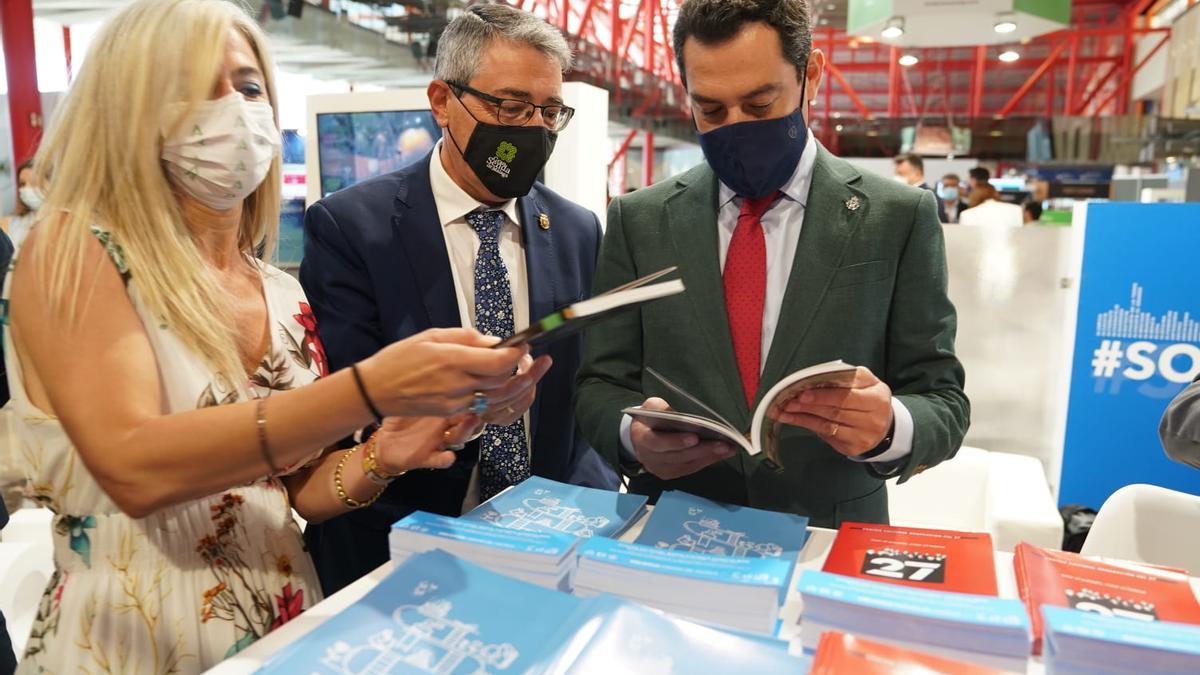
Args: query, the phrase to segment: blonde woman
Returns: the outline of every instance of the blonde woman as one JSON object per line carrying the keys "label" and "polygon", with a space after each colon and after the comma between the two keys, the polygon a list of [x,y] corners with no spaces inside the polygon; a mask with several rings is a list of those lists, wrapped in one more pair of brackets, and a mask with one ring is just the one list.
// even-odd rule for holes
{"label": "blonde woman", "polygon": [[[393,345],[355,367],[324,377],[324,353],[299,283],[253,257],[260,244],[271,250],[279,211],[279,140],[269,58],[261,32],[237,7],[222,0],[136,0],[101,31],[36,160],[35,184],[47,191],[41,221],[29,236],[12,276],[6,345],[17,431],[34,498],[54,510],[55,572],[44,598],[19,672],[195,673],[235,653],[320,599],[316,579],[290,509],[315,522],[370,503],[394,476],[408,470],[449,466],[454,448],[474,432],[490,408],[526,405],[548,364],[532,362],[522,349],[491,349],[492,342],[471,330],[436,330]],[[369,441],[348,450],[321,450],[384,416],[388,416]]]}

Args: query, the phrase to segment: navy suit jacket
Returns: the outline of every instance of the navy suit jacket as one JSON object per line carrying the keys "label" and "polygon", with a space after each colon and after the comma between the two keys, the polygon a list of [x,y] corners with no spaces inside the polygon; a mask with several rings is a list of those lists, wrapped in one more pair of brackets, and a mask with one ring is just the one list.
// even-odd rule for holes
{"label": "navy suit jacket", "polygon": [[[341,369],[372,355],[389,344],[430,328],[462,327],[445,239],[429,181],[431,154],[409,167],[344,189],[312,205],[305,217],[305,252],[299,276],[314,311],[331,370]],[[328,595],[388,560],[387,535],[391,524],[415,510],[458,516],[478,457],[478,443],[471,443],[449,470],[412,472],[396,480],[373,506],[306,527],[305,537]],[[595,214],[567,200],[539,183],[519,203],[529,287],[529,309],[531,321],[590,295],[602,229]],[[579,336],[555,342],[533,354],[549,354],[555,363],[540,384],[529,416],[533,474],[555,480],[616,490],[619,479],[580,436],[571,406],[575,376],[582,358],[582,340]],[[550,228],[539,226],[540,214],[548,216]]]}

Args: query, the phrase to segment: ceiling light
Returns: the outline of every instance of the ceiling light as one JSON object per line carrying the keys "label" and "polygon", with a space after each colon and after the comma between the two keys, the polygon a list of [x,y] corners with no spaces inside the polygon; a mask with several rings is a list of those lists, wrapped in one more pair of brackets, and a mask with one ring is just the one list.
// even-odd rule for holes
{"label": "ceiling light", "polygon": [[886,39],[895,39],[904,35],[904,19],[901,17],[893,17],[887,21],[885,28],[881,32],[881,36]]}
{"label": "ceiling light", "polygon": [[1006,13],[997,15],[993,28],[996,33],[1005,34],[1013,32],[1017,29],[1017,25],[1015,21],[1015,16],[1010,13]]}
{"label": "ceiling light", "polygon": [[1003,136],[1003,131],[1001,130],[994,130],[990,132],[990,136],[995,137],[999,137]]}
{"label": "ceiling light", "polygon": [[919,59],[915,55],[909,54],[905,54],[898,58],[899,65],[907,67],[913,66],[919,63]]}
{"label": "ceiling light", "polygon": [[842,124],[835,125],[835,129],[838,133],[839,132],[843,131],[844,127]]}
{"label": "ceiling light", "polygon": [[1003,52],[998,55],[999,60],[1006,63],[1011,63],[1020,59],[1020,55],[1017,51],[1009,49]]}

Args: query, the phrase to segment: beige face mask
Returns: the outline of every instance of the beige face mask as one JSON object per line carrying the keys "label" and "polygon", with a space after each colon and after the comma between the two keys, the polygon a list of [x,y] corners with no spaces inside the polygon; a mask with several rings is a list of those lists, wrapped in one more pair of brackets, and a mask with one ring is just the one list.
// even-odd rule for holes
{"label": "beige face mask", "polygon": [[172,136],[164,136],[161,156],[171,180],[177,187],[207,206],[219,210],[229,210],[254,192],[266,176],[274,159],[280,151],[281,142],[271,106],[263,101],[248,101],[237,91],[222,98],[202,103],[180,124]]}

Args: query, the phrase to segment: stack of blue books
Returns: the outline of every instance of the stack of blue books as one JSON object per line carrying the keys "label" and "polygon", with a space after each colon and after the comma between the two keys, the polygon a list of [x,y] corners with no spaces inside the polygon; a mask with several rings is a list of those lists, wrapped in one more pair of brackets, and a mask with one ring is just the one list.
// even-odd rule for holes
{"label": "stack of blue books", "polygon": [[789,656],[783,643],[746,638],[673,618],[607,595],[585,600],[501,576],[439,550],[412,556],[370,591],[365,597],[281,651],[258,672],[266,674],[302,673],[314,675],[442,673],[446,674],[517,673],[525,675],[581,675],[587,673],[694,673],[700,675],[737,672],[808,672],[802,660]]}
{"label": "stack of blue books", "polygon": [[615,674],[640,675],[762,673],[807,673],[810,665],[802,658],[789,655],[785,641],[739,635],[667,615],[655,610],[608,595],[601,595],[587,601],[593,621],[564,644],[559,656],[544,673],[604,675]]}
{"label": "stack of blue books", "polygon": [[1200,626],[1196,625],[1128,618],[1047,605],[1043,605],[1045,645],[1044,659],[1047,675],[1103,675],[1134,672],[1145,675],[1200,673]]}
{"label": "stack of blue books", "polygon": [[801,637],[805,653],[814,653],[823,632],[832,630],[853,633],[897,646],[998,669],[1026,672],[1032,639],[1028,615],[1023,604],[1018,600],[979,595],[928,590],[888,584],[807,569],[800,575],[799,588],[804,603],[801,621]]}
{"label": "stack of blue books", "polygon": [[719,503],[680,491],[667,491],[662,494],[636,542],[664,549],[736,557],[759,558],[775,558],[795,562],[808,537],[808,519],[800,516]]}
{"label": "stack of blue books", "polygon": [[788,581],[794,562],[772,557],[761,558],[720,556],[661,548],[600,538],[592,538],[581,543],[578,549],[578,567],[574,583],[575,593],[582,596],[610,593],[683,617],[714,625],[762,635],[774,635],[778,627],[778,617],[788,586]]}
{"label": "stack of blue books", "polygon": [[570,534],[537,532],[508,529],[487,523],[420,512],[416,512],[393,524],[389,536],[390,558],[399,565],[415,554],[440,548],[495,572],[549,588],[568,591],[574,567],[574,548],[580,540]]}
{"label": "stack of blue books", "polygon": [[464,519],[486,522],[511,529],[535,532],[562,533],[584,538],[594,536],[617,538],[644,514],[647,500],[645,496],[570,485],[535,476],[507,489],[463,516]]}
{"label": "stack of blue books", "polygon": [[580,626],[585,617],[580,599],[496,574],[439,550],[411,556],[361,599],[279,653],[265,665],[259,673],[339,675],[365,673],[528,673],[544,665],[546,645],[557,645],[565,638],[564,630]]}

